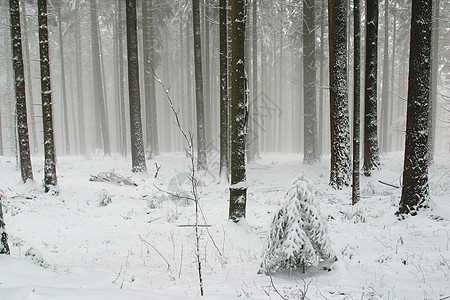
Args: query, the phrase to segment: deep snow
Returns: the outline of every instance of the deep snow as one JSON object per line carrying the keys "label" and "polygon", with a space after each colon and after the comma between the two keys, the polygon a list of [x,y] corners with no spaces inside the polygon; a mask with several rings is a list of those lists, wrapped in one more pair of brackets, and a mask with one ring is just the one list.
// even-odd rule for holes
{"label": "deep snow", "polygon": [[[11,256],[0,256],[0,300],[37,299],[182,299],[199,297],[198,281],[195,259],[195,238],[193,226],[195,219],[195,206],[167,195],[158,189],[174,191],[177,186],[188,189],[183,183],[189,170],[189,162],[183,153],[165,153],[147,162],[148,174],[132,174],[130,159],[118,156],[58,157],[57,173],[60,193],[56,196],[44,194],[41,185],[43,159],[32,158],[36,181],[23,184],[14,158],[0,157],[0,189],[6,194],[3,203]],[[228,185],[218,183],[210,174],[203,174],[200,190],[201,205],[208,227],[202,227],[201,250],[205,299],[228,299],[232,298],[271,299],[280,298],[271,286],[271,277],[258,273],[267,242],[267,235],[273,214],[282,203],[287,188],[301,171],[314,182],[314,193],[321,206],[322,214],[327,217],[332,246],[338,258],[329,271],[324,268],[310,268],[303,274],[299,271],[275,273],[272,279],[277,290],[286,297],[299,299],[307,287],[306,299],[445,299],[450,296],[450,191],[450,155],[438,155],[430,173],[432,208],[400,222],[394,215],[400,196],[400,189],[380,184],[378,179],[398,186],[402,167],[402,152],[382,156],[382,169],[369,178],[362,177],[362,199],[356,207],[351,207],[351,187],[336,192],[328,184],[330,163],[326,159],[314,166],[303,165],[300,154],[263,154],[256,164],[248,166],[248,196],[246,221],[237,225],[228,221]],[[88,181],[90,176],[111,170],[136,182],[138,187]],[[106,193],[113,201],[105,206],[98,204]],[[25,254],[30,247],[37,256],[33,259]],[[154,179],[155,163],[162,167]]]}

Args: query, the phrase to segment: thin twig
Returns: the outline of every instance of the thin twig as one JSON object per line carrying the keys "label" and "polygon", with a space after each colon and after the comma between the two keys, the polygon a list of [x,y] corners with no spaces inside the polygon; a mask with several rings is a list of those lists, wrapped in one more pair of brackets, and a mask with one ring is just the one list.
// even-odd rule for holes
{"label": "thin twig", "polygon": [[155,246],[154,246],[150,243],[142,238],[140,234],[139,236],[140,238],[142,242],[143,242],[153,248],[159,255],[167,264],[169,272],[171,270],[171,266],[167,259],[161,254],[162,253],[158,251]]}

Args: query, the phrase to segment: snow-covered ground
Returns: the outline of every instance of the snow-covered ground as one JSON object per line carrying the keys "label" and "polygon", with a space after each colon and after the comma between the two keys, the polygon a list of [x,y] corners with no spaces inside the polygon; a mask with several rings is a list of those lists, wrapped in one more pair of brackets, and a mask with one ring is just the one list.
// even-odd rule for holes
{"label": "snow-covered ground", "polygon": [[[285,298],[300,299],[306,293],[305,299],[450,299],[450,155],[439,155],[430,171],[433,208],[401,221],[394,216],[400,196],[400,189],[381,184],[378,180],[399,186],[402,168],[402,153],[392,153],[382,158],[382,169],[370,178],[362,177],[362,200],[355,208],[351,206],[351,188],[336,192],[328,186],[329,161],[325,160],[314,166],[304,166],[299,154],[263,154],[261,159],[248,167],[248,197],[246,222],[236,225],[228,220],[228,189],[211,175],[205,173],[200,191],[202,213],[201,222],[211,227],[202,227],[200,246],[206,299],[248,298],[253,299],[279,299],[281,293]],[[0,188],[5,196],[3,202],[11,256],[0,256],[0,300],[34,299],[182,299],[199,297],[197,265],[195,259],[195,234],[192,225],[195,221],[195,206],[168,195],[160,190],[175,192],[178,187],[189,189],[184,183],[190,162],[182,153],[165,153],[147,162],[148,174],[132,174],[130,159],[117,156],[59,157],[57,168],[60,194],[56,196],[43,193],[41,185],[43,162],[35,156],[33,163],[36,181],[23,184],[14,158],[0,157]],[[314,192],[328,221],[329,233],[338,261],[331,264],[331,268],[310,268],[305,271],[279,272],[271,277],[258,273],[267,241],[267,234],[273,214],[283,201],[286,189],[301,170],[314,182]],[[111,171],[131,179],[137,186],[120,185],[89,181],[91,175]],[[113,200],[107,205],[99,205],[102,197],[109,197]],[[161,167],[155,179],[155,163]]]}

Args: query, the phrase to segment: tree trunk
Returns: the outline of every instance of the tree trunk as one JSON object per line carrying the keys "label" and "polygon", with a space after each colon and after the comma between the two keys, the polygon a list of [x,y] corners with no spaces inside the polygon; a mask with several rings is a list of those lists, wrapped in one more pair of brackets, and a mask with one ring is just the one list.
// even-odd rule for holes
{"label": "tree trunk", "polygon": [[17,127],[21,174],[23,182],[29,180],[33,180],[33,176],[30,153],[28,130],[27,119],[26,98],[24,71],[22,48],[21,34],[20,19],[19,0],[10,0],[10,15],[12,50],[12,59],[14,72],[16,101]]}
{"label": "tree trunk", "polygon": [[235,222],[245,217],[246,211],[246,196],[247,192],[246,179],[245,146],[245,121],[247,112],[246,109],[245,72],[244,68],[245,56],[245,0],[231,0],[231,18],[232,22],[231,43],[231,136],[231,178],[230,195],[229,218]]}
{"label": "tree trunk", "polygon": [[411,30],[409,68],[408,88],[406,138],[404,159],[403,184],[401,199],[397,214],[408,214],[415,215],[420,208],[427,207],[429,199],[428,170],[428,139],[430,130],[428,129],[430,101],[431,34],[432,24],[432,0],[412,0]]}
{"label": "tree trunk", "polygon": [[61,93],[63,113],[63,122],[64,134],[63,134],[65,142],[65,154],[70,154],[70,145],[69,124],[68,120],[67,97],[66,83],[65,72],[64,46],[62,30],[61,9],[61,3],[57,3],[56,6],[58,25],[59,52],[60,57],[61,87]]}
{"label": "tree trunk", "polygon": [[370,176],[372,171],[379,168],[379,153],[377,131],[377,75],[378,27],[378,1],[370,1],[365,5],[367,6],[366,29],[366,51],[365,90],[365,102],[364,147],[364,161],[363,168],[365,176]]}
{"label": "tree trunk", "polygon": [[324,103],[324,79],[325,57],[325,24],[326,4],[324,0],[321,5],[320,20],[321,35],[320,38],[320,47],[319,70],[319,99],[318,120],[319,118],[318,125],[318,149],[319,155],[323,155],[323,141],[324,137],[323,130]]}
{"label": "tree trunk", "polygon": [[121,145],[120,147],[122,156],[126,156],[127,152],[126,115],[125,90],[124,58],[123,47],[123,11],[123,7],[122,0],[118,0],[118,28],[117,33],[119,37],[118,42],[118,54],[119,58],[118,71],[119,82],[120,112],[120,117]]}
{"label": "tree trunk", "polygon": [[2,193],[0,191],[0,254],[4,254],[8,255],[10,254],[10,250],[7,241],[7,234],[5,230],[5,225],[3,213],[2,208],[2,198],[4,197]]}
{"label": "tree trunk", "polygon": [[316,40],[315,27],[315,4],[314,0],[303,0],[303,67],[303,89],[304,111],[304,164],[313,164],[320,159],[320,155],[318,151],[317,116],[316,101],[316,73],[315,44]]}
{"label": "tree trunk", "polygon": [[252,150],[253,152],[252,157],[259,157],[259,144],[258,121],[259,114],[258,109],[258,49],[257,20],[258,16],[257,11],[257,0],[253,0],[252,13],[252,19],[253,23],[252,32],[252,82],[252,91],[253,99],[251,109],[251,116],[250,121],[252,124],[252,136],[253,134],[252,143]]}
{"label": "tree trunk", "polygon": [[81,13],[79,9],[76,13],[75,30],[75,45],[76,67],[77,98],[78,116],[78,121],[77,121],[79,133],[79,150],[81,154],[87,154],[86,145],[85,127],[84,108],[83,82],[82,58],[81,41],[81,29],[80,22],[81,24],[80,15]]}
{"label": "tree trunk", "polygon": [[36,129],[35,110],[33,102],[34,99],[33,94],[32,82],[31,61],[30,56],[28,34],[27,17],[25,13],[26,9],[26,3],[27,2],[23,1],[23,5],[21,7],[21,15],[23,22],[23,40],[25,61],[27,89],[28,94],[27,97],[29,100],[30,105],[27,106],[29,113],[29,118],[31,125],[31,134],[30,139],[32,142],[33,147],[31,149],[34,154],[38,152],[37,137]]}
{"label": "tree trunk", "polygon": [[228,166],[229,161],[228,152],[228,148],[229,144],[228,139],[228,119],[229,115],[228,106],[229,99],[228,94],[227,67],[227,57],[228,53],[227,48],[227,0],[220,0],[219,3],[220,8],[219,17],[220,45],[219,53],[220,75],[220,164],[219,175],[221,179],[225,179],[228,183],[228,173],[229,175]]}
{"label": "tree trunk", "polygon": [[141,117],[140,99],[139,80],[138,42],[137,37],[137,27],[136,4],[136,0],[126,0],[127,44],[128,70],[129,99],[130,107],[131,150],[132,156],[132,172],[145,172],[146,170],[145,153],[143,139]]}
{"label": "tree trunk", "polygon": [[431,164],[434,159],[435,143],[436,139],[437,119],[437,110],[438,104],[437,99],[438,89],[437,91],[439,76],[438,72],[439,62],[439,30],[439,12],[440,0],[435,0],[434,5],[432,33],[431,66],[431,96],[430,100],[431,110],[429,124],[430,131],[429,140],[429,163]]}
{"label": "tree trunk", "polygon": [[[103,143],[104,155],[111,154],[110,145],[109,128],[108,128],[105,105],[105,99],[103,87],[101,55],[100,54],[100,41],[98,25],[98,20],[96,0],[91,0],[90,3],[91,35],[92,43],[92,61],[93,67],[94,99],[96,111],[96,118],[100,118],[100,123],[96,126],[100,125],[101,132],[101,136]],[[95,129],[98,131],[98,128]]]}
{"label": "tree trunk", "polygon": [[47,0],[38,0],[38,22],[40,62],[41,84],[42,111],[43,115],[44,148],[44,184],[45,192],[48,192],[57,185],[56,166],[56,161],[54,141],[53,119],[52,112],[52,93],[50,75],[49,43],[48,28]]}
{"label": "tree trunk", "polygon": [[384,36],[384,46],[383,67],[382,90],[382,97],[381,101],[382,109],[381,122],[382,120],[381,137],[381,148],[383,153],[387,153],[389,149],[389,143],[390,129],[389,122],[390,116],[389,105],[392,100],[391,100],[389,88],[389,83],[388,81],[392,78],[389,78],[389,14],[389,4],[388,0],[385,0],[385,8],[384,25],[385,29]]}
{"label": "tree trunk", "polygon": [[350,145],[348,99],[347,68],[347,40],[346,42],[347,29],[346,25],[347,19],[346,8],[347,10],[346,0],[328,0],[329,32],[329,50],[330,90],[330,121],[331,143],[331,158],[330,185],[337,189],[341,189],[349,184],[350,170]]}
{"label": "tree trunk", "polygon": [[194,46],[194,54],[195,76],[196,101],[197,131],[197,170],[207,170],[207,159],[205,133],[205,122],[204,109],[203,88],[202,63],[201,50],[200,21],[199,0],[192,0],[193,12],[193,24]]}
{"label": "tree trunk", "polygon": [[353,122],[353,160],[352,193],[352,205],[356,204],[360,198],[360,97],[360,71],[361,73],[360,66],[360,0],[354,0],[354,74],[354,99]]}

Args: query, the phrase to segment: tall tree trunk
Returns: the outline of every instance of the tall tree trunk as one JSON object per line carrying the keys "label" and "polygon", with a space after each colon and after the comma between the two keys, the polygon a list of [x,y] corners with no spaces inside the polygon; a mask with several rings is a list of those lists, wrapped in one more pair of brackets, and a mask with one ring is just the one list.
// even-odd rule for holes
{"label": "tall tree trunk", "polygon": [[[389,96],[390,100],[390,108],[389,123],[389,127],[392,127],[394,120],[397,116],[398,115],[394,114],[395,108],[395,103],[393,95],[395,85],[394,84],[395,80],[395,76],[396,54],[396,38],[397,40],[396,33],[396,16],[397,15],[393,14],[393,35],[392,50],[393,52],[391,58],[391,62],[390,85],[390,92]],[[394,138],[394,133],[392,130],[391,133],[388,137],[389,144],[391,145],[390,147],[392,151],[396,151],[396,144]]]}
{"label": "tall tree trunk", "polygon": [[109,128],[108,128],[106,112],[104,90],[102,74],[102,65],[100,51],[100,39],[99,35],[98,22],[97,7],[96,0],[91,0],[90,3],[91,35],[92,43],[92,56],[93,72],[94,94],[94,99],[96,111],[96,117],[100,119],[101,136],[103,143],[103,148],[105,155],[111,154],[110,145]]}
{"label": "tall tree trunk", "polygon": [[245,146],[245,121],[247,113],[246,109],[245,72],[244,68],[245,62],[245,0],[231,0],[231,18],[232,22],[231,43],[231,103],[231,180],[230,193],[229,218],[235,222],[245,218],[246,212],[246,196],[247,192],[246,179]]}
{"label": "tall tree trunk", "polygon": [[258,109],[258,44],[257,23],[258,16],[257,11],[258,7],[257,2],[259,0],[252,0],[252,19],[253,23],[252,32],[252,79],[252,91],[253,99],[251,109],[251,116],[250,121],[252,124],[252,132],[253,136],[252,141],[252,151],[255,152],[251,155],[254,157],[259,157],[259,144],[258,121],[259,114]]}
{"label": "tall tree trunk", "polygon": [[197,168],[200,170],[207,170],[207,159],[206,146],[204,106],[203,89],[202,62],[201,53],[202,53],[201,49],[200,22],[199,0],[192,0],[193,12],[193,24],[194,46],[195,83],[196,95],[197,136]]}
{"label": "tall tree trunk", "polygon": [[204,90],[205,116],[205,132],[208,142],[210,142],[213,140],[213,136],[212,115],[211,116],[212,110],[211,91],[210,68],[211,68],[209,54],[210,56],[210,42],[209,5],[208,1],[205,0],[203,3],[203,10],[202,8],[204,25],[204,32],[203,36],[204,44],[204,57],[203,55],[204,63],[204,72],[205,76],[203,77],[204,83]]}
{"label": "tall tree trunk", "polygon": [[325,1],[322,1],[320,16],[320,28],[321,32],[320,41],[320,47],[319,70],[319,94],[318,125],[318,149],[319,155],[323,155],[323,138],[324,140],[323,131],[323,127],[324,105],[324,79],[325,57],[325,39],[326,5]]}
{"label": "tall tree trunk", "polygon": [[64,139],[65,141],[65,154],[70,154],[70,146],[69,123],[68,118],[67,99],[67,95],[65,70],[64,47],[62,28],[61,3],[57,3],[56,6],[58,25],[59,52],[60,58],[61,85],[61,90],[63,114]]}
{"label": "tall tree trunk", "polygon": [[348,99],[347,68],[347,40],[346,42],[347,29],[346,25],[347,19],[346,8],[347,10],[347,0],[328,0],[329,30],[329,50],[330,90],[330,121],[331,143],[331,158],[330,185],[337,189],[341,189],[349,184],[350,170],[350,145]]}
{"label": "tall tree trunk", "polygon": [[44,184],[45,192],[47,193],[57,185],[56,166],[56,161],[54,141],[53,119],[52,112],[52,94],[50,74],[49,42],[48,27],[48,23],[47,0],[38,0],[38,17],[40,61],[41,85],[42,110],[43,116],[44,148]]}
{"label": "tall tree trunk", "polygon": [[35,111],[33,102],[34,98],[33,96],[31,64],[29,45],[28,33],[27,18],[25,13],[26,9],[26,5],[24,0],[21,9],[21,15],[23,22],[23,40],[25,63],[26,73],[27,91],[28,95],[27,96],[30,104],[27,108],[29,112],[29,118],[31,125],[31,135],[30,139],[32,143],[31,149],[34,154],[38,152],[37,137],[36,128]]}
{"label": "tall tree trunk", "polygon": [[353,153],[352,188],[352,205],[356,204],[360,198],[360,97],[360,71],[361,73],[360,66],[360,0],[354,0],[354,10],[353,8],[354,16],[354,98],[353,121]]}
{"label": "tall tree trunk", "polygon": [[23,182],[29,180],[33,180],[33,176],[30,153],[27,118],[26,95],[23,60],[21,34],[20,19],[19,0],[10,0],[10,18],[11,30],[12,52],[12,60],[14,72],[16,101],[17,127],[21,174]]}
{"label": "tall tree trunk", "polygon": [[10,253],[10,251],[7,240],[7,234],[5,230],[5,225],[3,213],[2,208],[2,201],[4,196],[0,191],[0,254],[4,254],[9,255]]}
{"label": "tall tree trunk", "polygon": [[153,0],[149,1],[142,1],[143,27],[143,40],[144,48],[143,52],[144,58],[144,83],[145,103],[146,129],[147,151],[150,158],[154,158],[159,153],[158,146],[157,121],[156,102],[155,81],[153,73],[155,68],[154,53],[154,43]]}
{"label": "tall tree trunk", "polygon": [[389,88],[389,59],[389,1],[385,0],[385,6],[384,25],[385,29],[384,36],[384,46],[383,67],[382,90],[382,97],[381,102],[382,108],[381,119],[382,123],[381,134],[381,148],[383,153],[387,153],[389,149],[389,140],[390,132],[389,122],[390,116],[389,105],[392,100],[391,100]]}
{"label": "tall tree trunk", "polygon": [[146,170],[145,154],[142,129],[140,101],[139,78],[138,44],[137,33],[136,0],[126,0],[127,44],[128,70],[129,99],[130,107],[131,148],[132,158],[132,172],[145,172]]}
{"label": "tall tree trunk", "polygon": [[438,89],[437,91],[439,76],[438,72],[439,62],[439,30],[439,12],[440,0],[435,0],[434,5],[432,33],[431,66],[431,96],[430,100],[431,110],[429,124],[430,131],[429,138],[429,163],[431,164],[434,159],[435,146],[436,140],[437,118],[437,110],[438,104],[437,99]]}
{"label": "tall tree trunk", "polygon": [[0,104],[0,156],[3,156],[4,154],[3,138],[3,134],[2,132],[3,128],[1,114],[2,116],[2,112],[1,103]]}
{"label": "tall tree trunk", "polygon": [[372,171],[379,168],[379,153],[377,131],[377,75],[378,27],[378,1],[368,1],[366,5],[367,6],[366,27],[366,51],[365,90],[365,109],[364,132],[364,161],[363,168],[365,176],[370,176]]}
{"label": "tall tree trunk", "polygon": [[77,97],[78,117],[78,121],[77,121],[79,133],[79,150],[81,154],[87,154],[86,145],[85,127],[84,108],[83,82],[82,58],[81,41],[81,29],[80,22],[81,24],[80,15],[80,7],[76,13],[75,28],[75,45],[76,67]]}
{"label": "tall tree trunk", "polygon": [[403,185],[401,199],[397,214],[408,214],[415,215],[420,208],[427,207],[429,198],[428,171],[428,156],[429,118],[430,96],[431,40],[432,18],[432,0],[412,0],[411,30],[409,68],[406,136],[403,177]]}
{"label": "tall tree trunk", "polygon": [[229,144],[228,135],[228,120],[229,116],[228,105],[229,100],[228,93],[227,68],[227,57],[228,53],[227,48],[227,0],[220,0],[219,3],[220,8],[219,15],[220,13],[219,20],[220,42],[219,48],[220,80],[220,164],[219,175],[222,180],[228,181],[228,162],[229,164],[228,149]]}
{"label": "tall tree trunk", "polygon": [[127,149],[126,118],[126,114],[125,91],[124,56],[123,49],[124,49],[123,42],[123,7],[122,0],[118,0],[118,28],[117,33],[119,37],[118,42],[118,54],[119,58],[118,71],[119,82],[120,110],[120,125],[121,137],[121,153],[123,157],[127,155]]}
{"label": "tall tree trunk", "polygon": [[315,4],[314,0],[303,0],[303,77],[304,123],[304,164],[312,164],[320,159],[320,155],[318,151],[317,116],[316,101],[316,73],[315,44],[316,40],[315,27]]}

